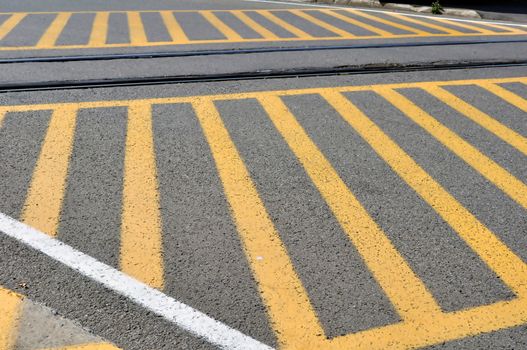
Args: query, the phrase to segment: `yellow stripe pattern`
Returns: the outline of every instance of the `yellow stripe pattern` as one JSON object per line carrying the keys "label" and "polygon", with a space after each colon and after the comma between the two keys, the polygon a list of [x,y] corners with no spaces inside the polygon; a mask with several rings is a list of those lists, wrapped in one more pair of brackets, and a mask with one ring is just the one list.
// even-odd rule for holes
{"label": "yellow stripe pattern", "polygon": [[18,332],[17,333],[20,314],[22,310],[23,298],[17,294],[0,286],[0,349],[5,350],[14,350],[15,348]]}
{"label": "yellow stripe pattern", "polygon": [[[160,289],[164,288],[161,217],[152,124],[152,105],[190,103],[207,141],[249,264],[281,348],[302,349],[411,349],[516,326],[527,323],[527,266],[520,257],[438,182],[368,116],[368,111],[358,108],[344,93],[363,91],[373,92],[387,101],[477,172],[527,210],[527,185],[397,90],[404,88],[420,89],[453,108],[459,117],[484,129],[483,133],[510,143],[523,157],[526,137],[499,121],[499,117],[484,113],[448,91],[449,86],[479,86],[503,101],[504,106],[526,108],[525,99],[507,89],[505,83],[527,83],[527,77],[512,78],[409,83],[254,92],[216,95],[157,98],[134,100],[5,106],[0,107],[0,116],[12,112],[50,110],[52,116],[26,201],[24,215],[25,221],[52,234],[57,234],[57,224],[66,180],[77,110],[91,108],[124,107],[128,109],[121,235],[121,270]],[[401,322],[328,339],[284,243],[216,106],[217,101],[255,99],[299,162],[400,317]],[[417,193],[515,294],[515,298],[453,312],[444,312],[428,288],[382,230],[309,135],[282,97],[318,94],[413,191]]]}
{"label": "yellow stripe pattern", "polygon": [[121,228],[121,254],[120,264],[123,271],[136,278],[154,287],[162,289],[164,284],[161,236],[161,220],[160,216],[156,166],[155,161],[153,141],[151,104],[138,104],[130,105],[128,112],[128,126],[127,130],[123,196],[123,208]]}
{"label": "yellow stripe pattern", "polygon": [[[108,11],[44,12],[0,13],[8,17],[0,26],[0,51],[11,51],[16,50],[104,48],[162,46],[189,44],[260,42],[334,40],[358,40],[392,38],[467,36],[494,36],[527,35],[527,29],[519,26],[482,22],[477,26],[464,22],[441,18],[426,20],[402,14],[388,12],[385,16],[378,13],[353,9],[308,9],[232,10],[213,10]],[[27,28],[24,37],[12,31],[18,27],[24,29],[26,25],[24,19],[41,14],[49,14],[55,16],[50,25],[34,35],[40,37],[36,44],[31,46],[24,44],[16,45],[16,40],[23,40],[27,32]],[[69,44],[58,40],[65,31],[75,30],[76,22],[71,20],[73,14],[93,17],[89,38],[85,44]],[[125,14],[127,21],[127,28],[117,28],[117,30],[128,30],[129,42],[108,43],[107,39],[111,29],[110,22],[111,16]],[[151,28],[151,22],[143,20],[142,14],[151,13],[158,15],[166,33],[166,39],[154,41],[145,33],[159,29],[157,25]],[[251,38],[232,23],[229,17],[234,17],[258,34],[260,38]],[[186,16],[197,16],[203,19],[203,27],[190,26],[180,19]],[[190,39],[207,31],[215,31],[221,33],[221,37]],[[309,30],[300,28],[294,20],[299,17],[309,26]],[[7,37],[11,37],[9,46],[2,43]],[[398,21],[386,19],[390,16]],[[363,31],[349,29],[355,27]],[[290,35],[281,34],[285,31]],[[369,33],[364,34],[363,29]]]}
{"label": "yellow stripe pattern", "polygon": [[67,107],[55,109],[52,115],[37,164],[33,176],[22,214],[22,221],[54,237],[57,232],[65,189],[69,162],[71,154],[74,136],[77,108]]}

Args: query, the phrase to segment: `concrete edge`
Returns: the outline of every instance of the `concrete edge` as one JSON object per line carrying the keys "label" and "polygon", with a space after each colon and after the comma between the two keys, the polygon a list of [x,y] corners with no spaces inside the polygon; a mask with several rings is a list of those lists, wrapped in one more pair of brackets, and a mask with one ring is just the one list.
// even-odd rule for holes
{"label": "concrete edge", "polygon": [[[342,5],[351,5],[376,8],[384,8],[420,13],[431,13],[431,6],[425,6],[405,4],[395,3],[382,3],[378,0],[293,0],[296,2],[319,3]],[[478,12],[474,10],[454,8],[444,8],[444,13],[442,14],[461,17],[479,19],[483,18]]]}

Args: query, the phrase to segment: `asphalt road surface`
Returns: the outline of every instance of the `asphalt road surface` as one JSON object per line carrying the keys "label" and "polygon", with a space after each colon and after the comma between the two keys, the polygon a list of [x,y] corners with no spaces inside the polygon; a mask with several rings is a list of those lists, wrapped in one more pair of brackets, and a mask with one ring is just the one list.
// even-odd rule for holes
{"label": "asphalt road surface", "polygon": [[425,16],[373,10],[268,1],[124,1],[0,1],[0,350],[74,349],[78,350],[155,349],[527,349],[527,25]]}

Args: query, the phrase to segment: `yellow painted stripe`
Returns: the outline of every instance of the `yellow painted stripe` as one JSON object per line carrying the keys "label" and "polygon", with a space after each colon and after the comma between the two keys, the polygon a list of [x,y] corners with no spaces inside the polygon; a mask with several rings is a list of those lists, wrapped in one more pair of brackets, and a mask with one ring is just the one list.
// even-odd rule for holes
{"label": "yellow painted stripe", "polygon": [[[459,235],[518,296],[527,298],[527,265],[517,256],[486,227],[439,184],[387,135],[362,112],[346,98],[337,92],[324,92],[322,95],[361,136],[390,167],[446,221]],[[408,113],[413,114],[413,108],[405,109]],[[389,97],[392,103],[392,96],[380,91],[385,96]]]}
{"label": "yellow painted stripe", "polygon": [[[377,87],[381,87],[394,89],[407,88],[425,88],[432,85],[443,86],[461,86],[477,84],[484,82],[497,84],[512,83],[523,83],[527,84],[527,78],[523,77],[480,79],[458,80],[451,80],[428,82],[412,82],[385,84],[369,85],[357,85],[326,88],[312,88],[281,90],[236,93],[208,95],[203,96],[216,101],[222,100],[243,99],[256,98],[262,95],[270,95],[291,96],[318,93],[326,91],[352,92],[357,91],[371,91]],[[127,107],[130,103],[141,102],[139,103],[162,104],[189,103],[196,97],[190,96],[180,96],[176,97],[152,98],[130,100],[109,100],[68,102],[64,103],[26,104],[21,105],[1,106],[0,110],[11,112],[22,112],[53,109],[61,107],[76,107],[80,109],[87,108],[122,107]]]}
{"label": "yellow painted stripe", "polygon": [[429,133],[459,157],[526,209],[527,209],[527,186],[463,139],[445,126],[440,123],[429,114],[402,95],[393,90],[384,88],[374,88],[375,91],[400,110],[413,121]]}
{"label": "yellow painted stripe", "polygon": [[160,14],[166,27],[168,32],[172,39],[173,43],[188,43],[189,41],[187,36],[178,22],[174,16],[173,12],[169,11],[161,11]]}
{"label": "yellow painted stripe", "polygon": [[527,113],[527,100],[524,98],[498,85],[493,83],[482,82],[477,84],[479,86],[485,89],[499,97],[509,103],[521,110]]}
{"label": "yellow painted stripe", "polygon": [[527,323],[527,299],[515,299],[511,301],[502,301],[491,304],[441,314],[438,318],[421,323],[401,322],[329,339],[329,345],[323,349],[331,350],[352,349],[357,350],[411,349],[419,349],[453,340],[481,334],[521,325]]}
{"label": "yellow painted stripe", "polygon": [[298,38],[300,39],[313,38],[311,35],[292,25],[281,19],[268,10],[257,10],[256,12],[275,24],[281,27],[289,32],[293,34]]}
{"label": "yellow painted stripe", "polygon": [[514,27],[510,26],[500,25],[494,23],[484,22],[486,23],[481,23],[482,26],[487,27],[505,30],[507,31],[511,34],[526,34],[527,32],[527,31]]}
{"label": "yellow painted stripe", "polygon": [[57,232],[66,183],[69,162],[71,155],[74,138],[77,110],[76,106],[64,106],[56,108],[53,112],[36,166],[25,203],[22,215],[22,221],[31,226],[54,237]]}
{"label": "yellow painted stripe", "polygon": [[[23,46],[0,46],[0,51],[44,50],[84,49],[91,47],[86,44],[73,44],[71,45],[64,45],[49,47]],[[219,39],[207,39],[189,40],[193,44],[227,43],[240,42],[273,42],[277,39],[269,38],[243,38],[239,40]],[[154,41],[156,42],[134,43],[108,43],[103,47],[112,48],[139,47],[154,47],[172,45],[176,45],[178,44],[171,41]],[[291,42],[302,41],[338,40],[344,40],[347,38],[329,37],[323,38],[310,36],[308,37],[295,37],[279,38],[279,41]],[[365,40],[378,38],[378,35],[366,35],[364,36],[357,36],[353,37],[353,40]],[[412,38],[420,35],[412,34],[390,34],[390,37],[403,38]],[[459,36],[461,37],[471,37],[480,36],[480,33],[464,33]],[[451,36],[451,34],[429,34],[430,37],[446,37]],[[510,33],[496,33],[498,32],[492,34],[492,36],[510,36]]]}
{"label": "yellow painted stripe", "polygon": [[27,14],[25,13],[17,13],[13,14],[6,20],[0,25],[0,40],[1,40],[8,34],[25,18]]}
{"label": "yellow painted stripe", "polygon": [[120,264],[122,271],[155,288],[163,289],[164,283],[164,269],[162,253],[162,234],[155,154],[153,141],[151,105],[146,103],[133,103],[128,109],[128,120],[124,172],[123,203],[121,230],[121,249]]}
{"label": "yellow painted stripe", "polygon": [[353,18],[346,16],[333,10],[320,10],[323,12],[334,17],[339,19],[343,21],[377,34],[384,37],[390,37],[395,35],[385,30],[384,30],[368,24],[357,20]]}
{"label": "yellow painted stripe", "polygon": [[119,348],[114,345],[110,343],[104,342],[101,342],[97,343],[91,343],[81,344],[71,345],[60,347],[54,348],[40,349],[43,350],[117,350],[121,349]]}
{"label": "yellow painted stripe", "polygon": [[100,46],[106,44],[108,30],[109,16],[109,12],[97,12],[94,19],[91,33],[88,46]]}
{"label": "yellow painted stripe", "polygon": [[219,31],[221,32],[223,36],[229,40],[242,40],[241,36],[235,31],[218,18],[212,11],[200,11],[200,14],[212,25]]}
{"label": "yellow painted stripe", "polygon": [[0,350],[14,350],[16,345],[18,324],[23,302],[23,297],[15,293],[1,287],[0,288]]}
{"label": "yellow painted stripe", "polygon": [[279,37],[278,36],[266,28],[261,25],[251,18],[244,12],[242,11],[236,10],[231,12],[235,16],[246,25],[253,30],[259,34],[262,38],[271,39],[276,39]]}
{"label": "yellow painted stripe", "polygon": [[404,321],[414,321],[433,316],[441,312],[439,307],[420,279],[414,273],[393,245],[346,185],[332,166],[309,137],[281,99],[275,95],[257,98],[274,124],[305,169],[311,179],[346,233],[363,258],[368,267],[397,310]]}
{"label": "yellow painted stripe", "polygon": [[454,35],[458,35],[462,34],[462,32],[446,27],[437,25],[417,19],[413,17],[401,15],[401,14],[393,12],[387,12],[385,13],[393,17],[401,19],[401,20],[416,24],[423,26],[441,31],[445,33],[451,34]]}
{"label": "yellow painted stripe", "polygon": [[302,18],[318,26],[336,34],[342,37],[354,37],[355,35],[342,29],[332,25],[315,17],[310,14],[305,12],[302,10],[290,10],[290,12],[297,16]]}
{"label": "yellow painted stripe", "polygon": [[514,131],[490,116],[464,101],[453,94],[440,87],[432,86],[424,90],[445,103],[466,117],[492,133],[524,154],[527,155],[527,138]]}
{"label": "yellow painted stripe", "polygon": [[127,12],[130,40],[131,44],[141,44],[148,43],[148,41],[143,24],[140,13],[136,11]]}
{"label": "yellow painted stripe", "polygon": [[7,114],[7,110],[0,110],[0,128],[2,128],[4,120]]}
{"label": "yellow painted stripe", "polygon": [[42,48],[53,47],[63,30],[66,25],[72,14],[67,12],[62,12],[57,14],[57,15],[53,21],[40,39],[36,46]]}
{"label": "yellow painted stripe", "polygon": [[244,164],[222,121],[217,109],[211,100],[197,97],[193,102],[193,106],[211,150],[228,201],[249,262],[270,317],[272,326],[275,330],[280,345],[284,348],[299,349],[320,348],[324,333],[317,319],[306,292],[294,269],[277,231],[273,224]]}
{"label": "yellow painted stripe", "polygon": [[431,35],[431,33],[412,27],[401,24],[378,17],[374,16],[362,11],[351,9],[345,9],[349,12],[361,17],[365,18],[396,28],[403,30],[420,35],[424,35],[426,36]]}
{"label": "yellow painted stripe", "polygon": [[457,27],[459,27],[475,31],[476,32],[483,34],[488,34],[492,35],[496,32],[468,24],[467,23],[440,18],[434,17],[433,20],[448,24]]}

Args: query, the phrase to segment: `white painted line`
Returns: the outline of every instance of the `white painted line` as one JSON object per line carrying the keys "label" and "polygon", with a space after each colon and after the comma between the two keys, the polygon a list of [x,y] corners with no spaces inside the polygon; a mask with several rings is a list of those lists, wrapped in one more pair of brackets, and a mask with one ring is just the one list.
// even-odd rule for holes
{"label": "white painted line", "polygon": [[138,281],[123,273],[43,233],[0,212],[0,231],[7,235],[28,246],[47,255],[57,261],[75,270],[85,276],[126,297],[156,314],[163,317],[179,327],[221,348],[226,349],[246,350],[255,349],[270,350],[270,347],[206,315],[199,311],[164,294],[158,290]]}
{"label": "white painted line", "polygon": [[[298,6],[313,7],[322,8],[343,9],[347,9],[352,8],[357,9],[361,11],[368,12],[379,13],[394,12],[399,13],[405,16],[414,17],[434,19],[438,17],[427,15],[417,14],[413,14],[405,12],[400,12],[389,9],[378,10],[359,7],[346,6],[334,5],[329,5],[308,3],[298,2],[280,1],[274,0],[243,0],[248,2],[267,3]],[[440,18],[459,22],[478,23],[483,24],[487,23],[490,24],[494,24],[510,26],[527,28],[527,24],[523,24],[515,23],[505,22],[478,20],[463,19],[450,17],[441,16]]]}

